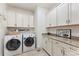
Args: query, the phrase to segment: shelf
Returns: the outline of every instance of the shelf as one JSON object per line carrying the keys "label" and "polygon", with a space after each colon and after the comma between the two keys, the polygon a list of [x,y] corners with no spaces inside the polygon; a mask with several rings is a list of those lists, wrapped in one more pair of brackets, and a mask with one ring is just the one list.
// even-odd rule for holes
{"label": "shelf", "polygon": [[8,29],[12,28],[17,29],[34,29],[34,27],[7,27]]}
{"label": "shelf", "polygon": [[54,28],[65,27],[70,27],[79,26],[79,24],[73,24],[69,25],[65,25],[57,26],[45,27],[48,28]]}

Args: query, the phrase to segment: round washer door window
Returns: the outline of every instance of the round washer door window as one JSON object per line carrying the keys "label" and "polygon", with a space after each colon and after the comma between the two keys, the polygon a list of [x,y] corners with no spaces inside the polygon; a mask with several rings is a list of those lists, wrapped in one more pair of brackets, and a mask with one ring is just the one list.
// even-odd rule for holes
{"label": "round washer door window", "polygon": [[29,37],[25,39],[27,40],[24,41],[25,46],[30,47],[34,44],[34,38],[33,37]]}
{"label": "round washer door window", "polygon": [[17,39],[12,39],[8,41],[6,45],[6,47],[9,51],[13,51],[18,49],[20,46],[21,42]]}

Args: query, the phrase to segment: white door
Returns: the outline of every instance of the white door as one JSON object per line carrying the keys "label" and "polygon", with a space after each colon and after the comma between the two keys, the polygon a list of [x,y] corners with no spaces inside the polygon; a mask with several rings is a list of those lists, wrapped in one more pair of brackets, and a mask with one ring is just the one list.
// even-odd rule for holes
{"label": "white door", "polygon": [[66,25],[67,24],[68,16],[68,4],[62,4],[58,6],[57,9],[57,24],[60,25]]}
{"label": "white door", "polygon": [[15,27],[16,25],[16,21],[14,20],[16,20],[15,16],[15,12],[9,10],[8,12],[7,10],[7,26],[10,27]]}
{"label": "white door", "polygon": [[71,24],[79,24],[79,3],[72,3],[71,6],[71,16],[70,14],[71,20]]}
{"label": "white door", "polygon": [[29,15],[29,21],[28,19],[29,23],[28,25],[31,27],[34,27],[34,24],[33,15]]}
{"label": "white door", "polygon": [[19,13],[16,13],[16,19],[17,27],[22,27],[23,26],[22,21],[23,23],[23,15]]}
{"label": "white door", "polygon": [[55,9],[51,11],[50,19],[51,21],[50,20],[51,26],[56,26],[56,7]]}
{"label": "white door", "polygon": [[28,20],[28,15],[27,14],[23,14],[23,21],[22,21],[23,23],[23,27],[28,27],[28,23],[29,25]]}
{"label": "white door", "polygon": [[62,47],[58,41],[54,41],[53,39],[53,55],[56,56],[62,56],[63,54],[63,52]]}

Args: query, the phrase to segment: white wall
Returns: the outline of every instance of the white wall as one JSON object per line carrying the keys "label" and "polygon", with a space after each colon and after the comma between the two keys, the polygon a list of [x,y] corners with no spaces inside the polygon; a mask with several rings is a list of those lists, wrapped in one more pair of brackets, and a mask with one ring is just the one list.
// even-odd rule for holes
{"label": "white wall", "polygon": [[39,7],[37,7],[35,11],[35,28],[37,39],[37,45],[38,49],[40,47],[42,47],[42,43],[43,39],[42,37],[42,33],[46,33],[46,29],[45,26],[46,24],[45,23],[47,10],[43,8]]}
{"label": "white wall", "polygon": [[6,26],[5,28],[6,23],[6,19],[4,20],[6,13],[6,4],[2,3],[0,3],[0,56],[3,55],[3,41],[6,31]]}

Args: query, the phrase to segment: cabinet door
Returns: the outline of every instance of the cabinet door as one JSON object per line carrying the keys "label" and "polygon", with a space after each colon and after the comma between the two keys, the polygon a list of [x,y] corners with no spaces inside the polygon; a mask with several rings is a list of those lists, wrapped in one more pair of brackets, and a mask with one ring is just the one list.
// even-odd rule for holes
{"label": "cabinet door", "polygon": [[57,24],[60,25],[67,25],[68,23],[67,24],[68,18],[68,4],[62,4],[58,6],[57,9]]}
{"label": "cabinet door", "polygon": [[52,26],[51,21],[51,16],[50,18],[51,14],[48,14],[47,16],[46,27],[51,27]]}
{"label": "cabinet door", "polygon": [[72,3],[71,6],[71,17],[70,15],[71,19],[71,24],[79,24],[79,3]]}
{"label": "cabinet door", "polygon": [[23,26],[22,21],[23,23],[22,18],[23,20],[23,15],[19,13],[16,13],[16,19],[17,27],[22,27]]}
{"label": "cabinet door", "polygon": [[48,38],[47,43],[47,51],[51,56],[52,54],[52,49],[51,42],[52,44],[51,40],[53,39]]}
{"label": "cabinet door", "polygon": [[7,11],[7,26],[10,27],[15,27],[16,25],[15,19],[16,20],[15,16],[15,12],[11,11]]}
{"label": "cabinet door", "polygon": [[47,52],[47,39],[48,41],[47,37],[43,37],[44,41],[43,39],[43,47]]}
{"label": "cabinet door", "polygon": [[23,27],[28,27],[28,23],[29,25],[28,20],[28,15],[24,14],[23,15],[23,22],[22,20],[23,24]]}
{"label": "cabinet door", "polygon": [[56,56],[62,56],[63,55],[63,51],[61,45],[58,44],[61,44],[57,41],[54,41],[53,39],[53,55]]}
{"label": "cabinet door", "polygon": [[34,24],[33,15],[29,15],[29,21],[28,19],[29,23],[28,25],[31,27],[34,27]]}
{"label": "cabinet door", "polygon": [[51,11],[50,20],[51,20],[50,24],[51,22],[51,26],[56,26],[56,7],[55,9]]}
{"label": "cabinet door", "polygon": [[67,56],[78,56],[79,54],[79,48],[77,48],[73,46],[63,43],[61,43],[62,46],[64,50],[64,54],[62,55]]}

